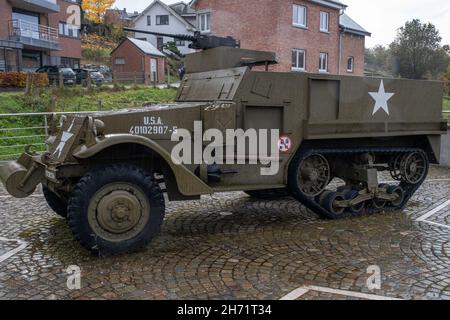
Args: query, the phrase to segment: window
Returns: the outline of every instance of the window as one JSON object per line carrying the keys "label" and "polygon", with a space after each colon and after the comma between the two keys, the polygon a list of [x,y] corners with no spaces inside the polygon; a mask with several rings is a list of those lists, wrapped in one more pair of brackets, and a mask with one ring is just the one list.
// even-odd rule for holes
{"label": "window", "polygon": [[157,15],[156,18],[156,25],[169,25],[169,16],[167,15]]}
{"label": "window", "polygon": [[5,72],[6,70],[6,49],[4,48],[0,48],[0,72]]}
{"label": "window", "polygon": [[327,12],[320,12],[320,31],[323,32],[329,32],[329,13]]}
{"label": "window", "polygon": [[210,32],[211,30],[211,14],[209,13],[203,13],[198,15],[198,27],[201,33],[202,32]]}
{"label": "window", "polygon": [[162,37],[157,37],[157,49],[161,51],[163,51],[164,47],[164,38]]}
{"label": "window", "polygon": [[293,7],[293,25],[295,26],[307,28],[307,9],[305,6],[297,5],[294,4]]}
{"label": "window", "polygon": [[306,69],[306,52],[305,50],[297,49],[293,49],[292,52],[292,71],[305,71]]}
{"label": "window", "polygon": [[67,68],[78,69],[80,66],[80,59],[65,57],[61,57],[60,65],[64,66]]}
{"label": "window", "polygon": [[348,72],[352,73],[354,70],[354,57],[349,57],[347,63],[347,72]]}
{"label": "window", "polygon": [[147,26],[151,26],[151,16],[147,16]]}
{"label": "window", "polygon": [[80,30],[79,27],[74,25],[68,24],[65,22],[60,22],[59,25],[59,35],[62,36],[70,37],[75,38],[79,38],[80,34]]}
{"label": "window", "polygon": [[328,70],[328,54],[326,53],[320,53],[319,66],[319,72],[327,72]]}
{"label": "window", "polygon": [[115,61],[115,65],[125,65],[125,58],[116,58]]}
{"label": "window", "polygon": [[180,40],[176,40],[175,43],[176,46],[185,46],[185,41]]}

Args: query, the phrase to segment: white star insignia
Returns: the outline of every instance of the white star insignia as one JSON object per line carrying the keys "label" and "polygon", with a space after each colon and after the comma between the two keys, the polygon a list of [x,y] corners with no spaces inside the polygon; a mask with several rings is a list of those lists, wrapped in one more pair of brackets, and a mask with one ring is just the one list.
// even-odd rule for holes
{"label": "white star insignia", "polygon": [[380,86],[378,92],[369,92],[369,95],[375,100],[375,104],[373,112],[373,116],[374,115],[381,109],[383,109],[387,114],[387,115],[391,114],[389,112],[388,101],[393,97],[395,93],[386,93],[385,90],[383,80],[381,80]]}
{"label": "white star insignia", "polygon": [[75,119],[72,122],[72,123],[67,132],[63,132],[62,135],[61,140],[59,144],[55,150],[53,154],[54,155],[58,154],[57,157],[59,158],[61,155],[64,149],[67,142],[75,135],[71,133],[71,132],[74,125]]}

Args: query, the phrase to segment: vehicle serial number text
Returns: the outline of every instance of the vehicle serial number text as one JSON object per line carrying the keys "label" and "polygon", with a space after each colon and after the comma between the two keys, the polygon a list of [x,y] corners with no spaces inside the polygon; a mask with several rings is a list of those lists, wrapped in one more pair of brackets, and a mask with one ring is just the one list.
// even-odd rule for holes
{"label": "vehicle serial number text", "polygon": [[164,135],[173,134],[177,132],[177,127],[171,126],[166,125],[161,117],[144,117],[141,125],[132,125],[129,130],[129,133],[133,135]]}

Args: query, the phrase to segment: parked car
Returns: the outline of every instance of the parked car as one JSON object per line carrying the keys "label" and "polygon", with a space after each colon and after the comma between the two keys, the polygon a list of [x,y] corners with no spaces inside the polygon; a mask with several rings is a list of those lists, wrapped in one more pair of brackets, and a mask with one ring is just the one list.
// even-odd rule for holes
{"label": "parked car", "polygon": [[79,84],[83,84],[87,83],[88,77],[89,74],[92,82],[93,83],[99,85],[103,84],[104,80],[105,80],[103,75],[98,71],[97,70],[85,69],[75,69],[74,71],[76,74],[76,83]]}
{"label": "parked car", "polygon": [[112,71],[110,67],[105,65],[100,65],[98,71],[104,76],[105,80],[105,82],[112,82],[113,78],[112,73]]}
{"label": "parked car", "polygon": [[61,72],[63,75],[63,83],[66,85],[72,85],[76,84],[76,75],[74,71],[70,68],[53,66],[44,66],[36,70],[37,73],[47,73],[49,79],[49,83],[52,84],[58,84],[60,75]]}

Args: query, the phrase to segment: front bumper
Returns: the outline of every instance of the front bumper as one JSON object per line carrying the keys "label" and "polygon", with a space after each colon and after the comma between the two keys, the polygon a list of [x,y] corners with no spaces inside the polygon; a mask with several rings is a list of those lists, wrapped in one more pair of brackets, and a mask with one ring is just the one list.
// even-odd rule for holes
{"label": "front bumper", "polygon": [[40,156],[25,153],[16,161],[9,162],[2,166],[0,166],[0,179],[9,194],[16,198],[25,198],[33,194],[39,184],[45,180],[45,166],[41,161]]}

